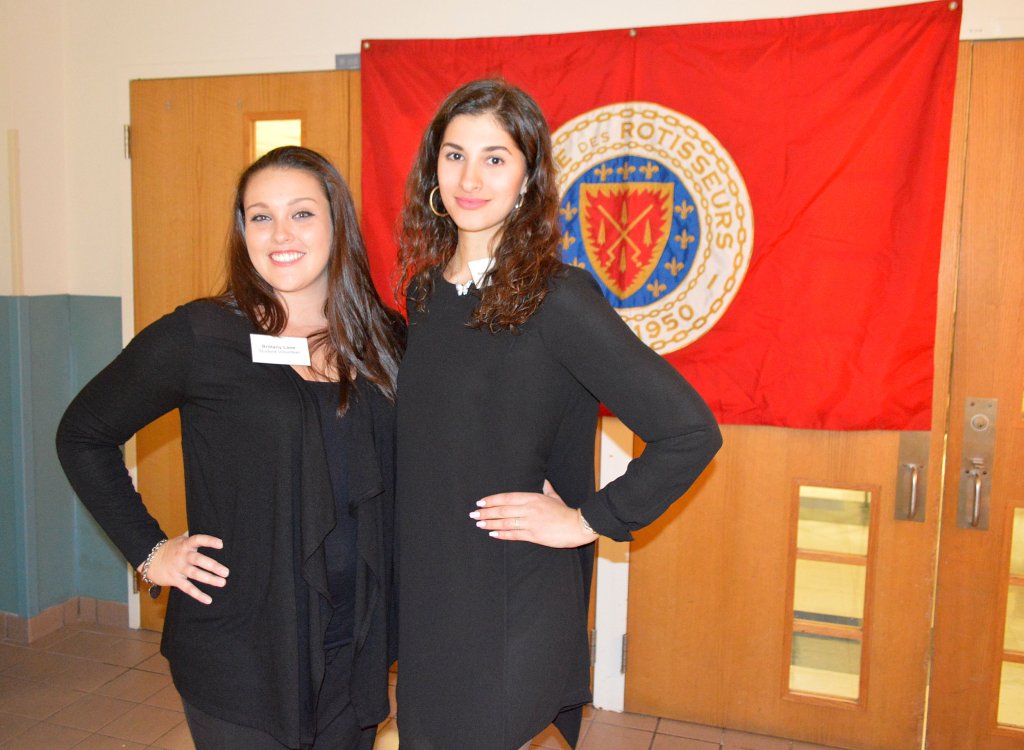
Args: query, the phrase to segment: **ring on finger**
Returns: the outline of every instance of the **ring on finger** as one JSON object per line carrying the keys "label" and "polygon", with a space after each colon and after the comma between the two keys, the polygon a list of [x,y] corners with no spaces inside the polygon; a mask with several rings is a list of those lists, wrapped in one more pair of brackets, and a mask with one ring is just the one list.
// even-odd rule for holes
{"label": "ring on finger", "polygon": [[516,530],[520,530],[520,517],[516,517],[514,518],[513,529]]}

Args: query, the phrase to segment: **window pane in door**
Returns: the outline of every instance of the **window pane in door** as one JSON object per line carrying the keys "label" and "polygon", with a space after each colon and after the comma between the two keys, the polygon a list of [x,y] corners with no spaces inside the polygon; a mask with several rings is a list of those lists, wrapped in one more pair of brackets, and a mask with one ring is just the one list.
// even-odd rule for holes
{"label": "window pane in door", "polygon": [[1016,508],[1014,512],[1013,533],[1011,549],[1010,570],[1010,576],[1024,577],[1024,508]]}
{"label": "window pane in door", "polygon": [[794,610],[796,618],[861,627],[863,622],[866,567],[862,565],[826,562],[797,558],[794,594]]}
{"label": "window pane in door", "polygon": [[302,146],[302,119],[267,119],[267,120],[253,120],[253,140],[254,148],[253,161],[275,148],[288,145]]}
{"label": "window pane in door", "polygon": [[1008,593],[1004,637],[1004,649],[1008,652],[1017,652],[1024,655],[1024,585],[1010,585]]}
{"label": "window pane in door", "polygon": [[870,517],[870,493],[860,490],[824,487],[801,486],[799,494],[799,512],[797,545],[799,549],[867,555],[868,525]]}
{"label": "window pane in door", "polygon": [[793,640],[789,684],[790,691],[846,698],[856,700],[859,694],[861,651],[861,643],[857,640],[823,635],[794,633]]}
{"label": "window pane in door", "polygon": [[1002,662],[1001,683],[998,710],[998,723],[1005,726],[1024,727],[1024,663]]}
{"label": "window pane in door", "polygon": [[1014,514],[1010,560],[1009,583],[1004,627],[1003,652],[997,720],[1000,725],[1024,728],[1024,508],[1015,508]]}

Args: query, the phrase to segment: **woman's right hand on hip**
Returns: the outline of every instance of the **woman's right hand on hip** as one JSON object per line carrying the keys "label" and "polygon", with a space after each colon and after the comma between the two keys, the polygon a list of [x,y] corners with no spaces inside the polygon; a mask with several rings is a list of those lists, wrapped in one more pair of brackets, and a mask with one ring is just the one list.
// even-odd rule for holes
{"label": "woman's right hand on hip", "polygon": [[[180,536],[171,538],[156,551],[149,564],[148,577],[153,584],[175,587],[203,604],[211,604],[212,598],[193,584],[193,581],[217,587],[225,587],[229,569],[212,558],[200,552],[200,548],[223,549],[223,541],[219,538],[204,534],[191,536],[186,532]],[[142,572],[141,564],[138,572]]]}

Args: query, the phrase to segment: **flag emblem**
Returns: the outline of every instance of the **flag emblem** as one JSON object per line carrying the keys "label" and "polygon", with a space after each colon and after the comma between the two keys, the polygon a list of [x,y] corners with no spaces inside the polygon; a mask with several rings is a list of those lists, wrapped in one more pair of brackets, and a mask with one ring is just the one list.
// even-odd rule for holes
{"label": "flag emblem", "polygon": [[607,289],[620,299],[627,299],[643,287],[663,254],[671,223],[671,202],[673,185],[669,183],[646,183],[619,182],[610,184],[586,183],[579,185],[579,211],[580,229],[591,265]]}
{"label": "flag emblem", "polygon": [[739,169],[723,146],[701,124],[680,113],[650,102],[625,102],[594,109],[564,124],[554,135],[555,158],[559,166],[561,248],[565,262],[589,270],[599,282],[606,297],[643,341],[662,354],[681,349],[707,332],[723,314],[743,281],[753,245],[753,218],[749,197]]}

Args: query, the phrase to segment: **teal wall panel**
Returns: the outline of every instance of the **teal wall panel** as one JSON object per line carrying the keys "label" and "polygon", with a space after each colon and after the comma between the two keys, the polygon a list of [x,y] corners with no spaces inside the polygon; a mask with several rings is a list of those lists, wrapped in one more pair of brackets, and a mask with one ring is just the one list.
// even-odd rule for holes
{"label": "teal wall panel", "polygon": [[23,495],[21,410],[20,401],[19,311],[15,298],[0,298],[0,572],[0,611],[17,612],[27,610],[24,569],[24,526],[22,508],[15,500]]}
{"label": "teal wall panel", "polygon": [[56,295],[32,297],[0,297],[0,452],[0,477],[11,478],[0,483],[0,560],[5,574],[0,578],[0,610],[28,618],[78,595],[124,602],[127,598],[124,562],[75,497],[60,468],[53,443],[58,421],[74,393],[121,349],[120,299],[116,298]]}
{"label": "teal wall panel", "polygon": [[26,520],[28,525],[29,595],[30,616],[75,596],[75,567],[74,498],[69,494],[58,463],[54,446],[54,437],[60,417],[69,399],[70,385],[70,323],[67,295],[30,297],[19,300],[28,314],[24,316],[22,357],[27,357],[27,376],[22,383],[22,400],[25,408],[26,486]]}
{"label": "teal wall panel", "polygon": [[[121,352],[121,298],[73,296],[69,300],[70,326],[70,392],[68,401],[93,377]],[[111,601],[127,602],[126,580],[126,564],[122,556],[81,503],[75,499],[76,553],[77,590],[79,595]],[[65,490],[74,498],[70,486],[64,483]]]}

